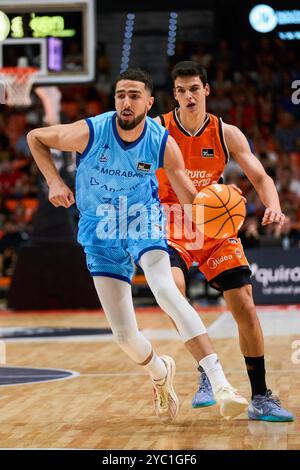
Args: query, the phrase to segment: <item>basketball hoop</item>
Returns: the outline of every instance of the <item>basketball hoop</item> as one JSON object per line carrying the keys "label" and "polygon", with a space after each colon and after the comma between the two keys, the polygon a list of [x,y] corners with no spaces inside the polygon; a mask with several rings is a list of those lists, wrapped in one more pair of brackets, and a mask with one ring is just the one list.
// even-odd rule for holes
{"label": "basketball hoop", "polygon": [[2,81],[4,85],[6,94],[5,104],[12,106],[28,106],[31,104],[30,93],[34,78],[38,71],[38,69],[34,67],[2,67],[0,70],[0,81]]}

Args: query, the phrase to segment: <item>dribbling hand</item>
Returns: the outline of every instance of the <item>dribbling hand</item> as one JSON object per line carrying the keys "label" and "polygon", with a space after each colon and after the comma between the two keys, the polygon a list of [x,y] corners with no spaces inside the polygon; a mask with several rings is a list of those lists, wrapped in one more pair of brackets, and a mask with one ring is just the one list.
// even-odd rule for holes
{"label": "dribbling hand", "polygon": [[71,205],[75,203],[75,201],[73,193],[68,186],[63,183],[63,181],[55,181],[49,185],[49,196],[48,198],[51,203],[56,207],[60,207],[61,206],[67,208],[69,208]]}
{"label": "dribbling hand", "polygon": [[281,227],[283,226],[285,218],[285,215],[279,210],[275,210],[269,207],[270,208],[266,208],[262,222],[262,226],[268,225],[272,223],[278,224],[280,228]]}
{"label": "dribbling hand", "polygon": [[243,194],[241,189],[237,186],[234,184],[229,184],[230,188],[231,187],[239,193],[242,197],[242,198],[244,201],[246,205],[247,199],[243,196],[242,195]]}
{"label": "dribbling hand", "polygon": [[[242,195],[243,193],[242,191],[237,185],[233,184],[232,184],[227,185],[231,187],[235,190],[242,196],[242,200],[243,198],[245,205],[247,201],[247,199]],[[218,184],[218,182],[216,181],[214,181],[210,184]]]}

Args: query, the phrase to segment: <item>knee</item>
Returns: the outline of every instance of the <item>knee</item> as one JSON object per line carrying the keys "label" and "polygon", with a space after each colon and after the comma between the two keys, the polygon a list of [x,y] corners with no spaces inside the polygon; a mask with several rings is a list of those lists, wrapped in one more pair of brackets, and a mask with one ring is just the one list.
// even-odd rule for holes
{"label": "knee", "polygon": [[257,327],[259,321],[257,315],[256,308],[254,302],[252,298],[246,295],[242,295],[239,300],[238,307],[235,308],[234,315],[239,327],[246,328],[251,331]]}
{"label": "knee", "polygon": [[171,290],[169,286],[163,285],[158,285],[153,291],[153,293],[158,304],[163,307],[165,305],[175,300],[171,294]]}

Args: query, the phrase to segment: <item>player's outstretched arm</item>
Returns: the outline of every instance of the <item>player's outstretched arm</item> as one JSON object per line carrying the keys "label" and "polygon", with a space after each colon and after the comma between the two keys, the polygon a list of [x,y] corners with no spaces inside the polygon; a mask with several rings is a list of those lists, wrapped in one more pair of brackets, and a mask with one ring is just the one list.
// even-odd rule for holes
{"label": "player's outstretched arm", "polygon": [[74,151],[82,153],[87,145],[89,137],[89,129],[86,121],[81,120],[72,124],[58,125],[35,129],[29,132],[27,136],[28,144],[34,159],[38,167],[44,176],[49,187],[49,200],[55,207],[62,206],[67,208],[75,202],[73,193],[63,181],[58,172],[55,166],[50,152],[50,148],[54,148],[63,151]]}
{"label": "player's outstretched arm", "polygon": [[164,158],[164,168],[168,177],[169,181],[179,200],[182,205],[187,204],[192,204],[194,199],[197,194],[197,191],[189,177],[186,175],[183,157],[179,147],[173,137],[169,136],[167,141]]}
{"label": "player's outstretched arm", "polygon": [[251,151],[249,144],[244,134],[235,126],[224,124],[224,135],[228,149],[245,174],[253,185],[266,209],[264,215],[262,222],[262,225],[267,225],[274,222],[279,224],[281,226],[283,225],[285,216],[281,211],[280,203],[276,187],[271,177],[268,176],[264,168],[260,162]]}

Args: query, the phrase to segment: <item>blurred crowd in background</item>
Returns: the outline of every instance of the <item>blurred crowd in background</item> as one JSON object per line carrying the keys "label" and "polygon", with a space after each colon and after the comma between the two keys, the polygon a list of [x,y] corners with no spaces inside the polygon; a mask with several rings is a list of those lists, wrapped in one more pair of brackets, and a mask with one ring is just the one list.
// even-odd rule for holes
{"label": "blurred crowd in background", "polygon": [[[208,111],[221,117],[226,122],[238,126],[246,135],[252,150],[274,181],[279,192],[282,208],[287,218],[281,233],[276,225],[261,227],[264,208],[252,186],[233,159],[229,162],[225,174],[225,183],[234,183],[242,189],[247,199],[247,217],[240,234],[246,248],[278,245],[287,250],[290,246],[300,246],[300,105],[292,103],[292,82],[300,78],[300,57],[293,49],[290,43],[262,38],[258,48],[253,48],[249,41],[241,41],[239,45],[234,47],[226,40],[221,40],[213,51],[208,46],[177,43],[175,56],[169,58],[165,87],[156,89],[155,94],[156,100],[151,115],[169,111],[175,106],[170,78],[170,70],[175,63],[182,60],[195,60],[207,68],[211,92],[207,101]],[[38,206],[37,168],[33,162],[26,140],[26,134],[33,128],[43,125],[43,107],[41,101],[32,93],[33,102],[29,108],[10,108],[1,104],[0,119],[0,276],[11,276],[20,244],[30,238],[34,221],[34,214]],[[110,71],[110,62],[103,45],[99,45],[97,59],[97,79],[93,85],[60,87],[62,96],[61,109],[61,122],[66,123],[114,109],[113,80]],[[70,54],[68,58],[69,66],[78,59]],[[75,165],[69,165],[70,173],[75,174]]]}

